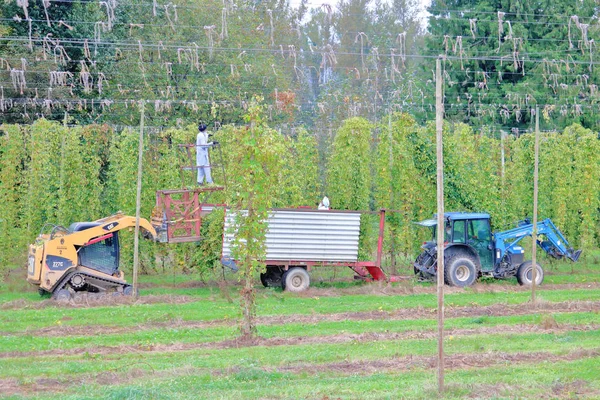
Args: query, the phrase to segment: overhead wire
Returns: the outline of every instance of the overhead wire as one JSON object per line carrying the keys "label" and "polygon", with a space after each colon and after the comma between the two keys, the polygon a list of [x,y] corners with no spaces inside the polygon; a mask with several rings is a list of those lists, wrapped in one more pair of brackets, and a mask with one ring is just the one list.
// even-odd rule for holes
{"label": "overhead wire", "polygon": [[[87,39],[89,45],[96,45],[119,46],[123,47],[122,51],[128,51],[135,52],[142,48],[176,48],[190,46],[190,41],[182,45],[176,42],[172,43],[158,43],[124,42],[118,42],[102,40],[97,40],[94,38],[81,39],[63,38],[58,38],[60,45],[69,48],[81,48]],[[213,46],[196,46],[194,43],[194,48],[219,52],[233,51],[237,52],[241,51],[250,52],[270,52],[276,55],[282,54],[286,54],[290,55],[287,50],[282,49],[254,48],[221,48]],[[489,56],[485,57],[457,55],[445,55],[445,59],[449,61],[507,61],[507,56]],[[427,59],[436,58],[440,55],[403,54],[406,58]],[[570,64],[580,64],[593,66],[599,62],[589,61],[571,60]],[[358,52],[343,52],[337,51],[336,55],[358,56],[363,54]],[[534,59],[528,58],[523,61],[531,63],[547,63],[547,59]],[[31,39],[25,37],[15,38],[6,37],[1,40],[28,41]],[[543,54],[532,52],[528,53],[524,52],[518,52],[521,57]],[[379,57],[398,57],[398,54],[386,53],[380,53]],[[338,69],[348,69],[348,67],[341,66],[327,67],[332,70]],[[119,77],[129,76],[126,73],[119,72]],[[221,64],[224,69],[232,64]],[[481,50],[481,54],[486,54],[490,51]],[[475,83],[479,83],[479,81],[467,82],[465,80],[466,84]],[[497,40],[497,37],[489,37],[490,40]],[[161,76],[162,74],[156,74],[147,76]],[[28,70],[27,72],[35,73],[36,71]],[[495,23],[496,21],[490,19],[490,22]],[[489,86],[494,84],[488,81]],[[39,20],[39,22],[47,22],[44,20]],[[38,38],[37,40],[43,40],[43,38]],[[42,73],[48,71],[37,71]],[[41,86],[37,89],[44,89]],[[317,54],[322,53],[317,50]],[[151,2],[146,4],[153,5]],[[52,40],[58,40],[53,37]],[[32,38],[31,40],[36,40],[36,38]],[[66,43],[71,40],[70,44]],[[556,52],[551,53],[556,55]],[[44,88],[49,90],[49,87]],[[169,99],[164,100],[169,102]],[[202,38],[204,36],[198,35]],[[567,26],[567,24],[562,25]]]}
{"label": "overhead wire", "polygon": [[[506,16],[516,16],[556,18],[568,18],[572,15],[558,14],[532,13],[517,11],[512,11],[500,9],[498,10],[476,10],[466,9],[462,10],[442,7],[435,8],[431,7],[426,7],[426,11],[431,14],[432,12],[441,13],[472,14],[493,15],[497,15],[498,11],[504,12]],[[118,2],[118,6],[135,7],[145,7],[150,8],[163,6],[170,3],[161,4],[150,2],[124,2]],[[70,0],[52,0],[52,3],[94,3],[98,4],[102,0],[94,1]],[[177,9],[206,10],[206,6],[199,6],[176,4]],[[251,6],[240,7],[234,4],[234,8],[251,9],[255,10],[264,8],[266,13],[267,6],[259,3]],[[314,6],[320,8],[328,2],[322,0],[313,2],[309,1],[305,5]],[[289,11],[297,10],[291,7],[282,10],[274,9],[271,10],[273,14],[277,14]],[[353,16],[364,16],[364,13],[347,13],[344,15]],[[592,16],[591,19],[597,19],[597,16]],[[337,0],[335,3],[339,3]]]}

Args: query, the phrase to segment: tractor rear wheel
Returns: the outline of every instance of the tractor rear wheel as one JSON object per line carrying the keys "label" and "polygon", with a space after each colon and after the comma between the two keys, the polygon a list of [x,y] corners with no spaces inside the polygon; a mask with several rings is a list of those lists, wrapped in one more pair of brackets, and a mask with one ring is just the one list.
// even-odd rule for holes
{"label": "tractor rear wheel", "polygon": [[[517,271],[517,275],[516,275],[519,285],[531,286],[532,282],[533,269],[532,265],[532,261],[526,261],[520,265]],[[536,274],[536,285],[540,285],[543,281],[544,277],[544,273],[542,267],[537,263]]]}
{"label": "tractor rear wheel", "polygon": [[451,286],[464,287],[470,286],[475,283],[477,276],[477,271],[476,262],[472,256],[464,253],[459,253],[454,255],[453,255],[446,261],[445,270],[445,280],[447,284]]}
{"label": "tractor rear wheel", "polygon": [[306,290],[310,284],[310,280],[308,272],[304,268],[298,267],[293,267],[283,274],[282,281],[282,289],[292,292],[300,292]]}

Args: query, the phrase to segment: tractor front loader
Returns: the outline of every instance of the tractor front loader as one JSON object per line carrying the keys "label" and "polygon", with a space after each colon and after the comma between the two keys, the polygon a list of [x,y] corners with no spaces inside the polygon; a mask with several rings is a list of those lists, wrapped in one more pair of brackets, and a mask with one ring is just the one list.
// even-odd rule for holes
{"label": "tractor front loader", "polygon": [[[471,286],[480,276],[488,276],[498,279],[504,279],[516,276],[519,285],[532,285],[533,269],[532,261],[524,260],[524,248],[518,244],[526,237],[531,237],[534,231],[534,225],[528,220],[521,221],[516,228],[507,231],[492,233],[489,213],[472,213],[450,212],[444,215],[445,225],[444,260],[445,269],[444,277],[447,284],[460,287]],[[559,259],[564,258],[577,263],[582,250],[574,250],[561,232],[549,218],[536,223],[537,245],[551,257]],[[431,279],[437,275],[437,244],[436,239],[437,219],[428,219],[417,224],[432,228],[432,239],[422,245],[423,252],[419,255],[414,264],[414,272],[422,278]],[[536,262],[536,285],[542,284],[544,272],[541,266]]]}
{"label": "tractor front loader", "polygon": [[[119,230],[135,227],[136,218],[118,213],[109,217],[91,222],[75,222],[67,228],[52,225],[51,233],[41,233],[29,248],[27,281],[38,286],[40,293],[51,293],[54,299],[68,299],[77,292],[94,292],[101,293],[112,292],[130,296],[134,289],[125,281],[123,272],[119,268],[120,255]],[[157,234],[155,229],[146,219],[140,218],[139,225],[144,235],[156,240]]]}

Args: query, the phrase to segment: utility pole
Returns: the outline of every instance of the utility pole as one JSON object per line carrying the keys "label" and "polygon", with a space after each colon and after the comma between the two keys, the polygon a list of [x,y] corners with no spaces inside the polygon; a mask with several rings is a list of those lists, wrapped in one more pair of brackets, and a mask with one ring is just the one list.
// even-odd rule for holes
{"label": "utility pole", "polygon": [[536,291],[537,268],[537,230],[538,208],[538,185],[539,163],[539,106],[536,106],[535,134],[534,177],[533,209],[533,222],[532,245],[532,272],[531,299],[533,305],[536,301],[536,296],[535,289]]}
{"label": "utility pole", "polygon": [[443,169],[443,114],[444,110],[442,88],[441,58],[436,59],[436,147],[437,169],[437,285],[438,307],[438,390],[441,394],[444,390],[444,362],[443,339],[444,317],[444,215],[444,192]]}
{"label": "utility pole", "polygon": [[132,295],[137,298],[138,296],[138,285],[139,253],[139,226],[140,222],[141,200],[142,174],[143,148],[144,125],[145,109],[145,103],[143,100],[141,104],[140,129],[139,134],[138,161],[137,183],[136,204],[136,221],[134,233],[134,248],[133,271],[133,291]]}

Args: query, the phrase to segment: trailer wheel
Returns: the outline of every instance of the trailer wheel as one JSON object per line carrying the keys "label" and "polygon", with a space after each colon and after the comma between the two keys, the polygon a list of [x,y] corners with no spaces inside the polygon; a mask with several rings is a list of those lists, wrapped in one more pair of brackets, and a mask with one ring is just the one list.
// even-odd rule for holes
{"label": "trailer wheel", "polygon": [[[533,269],[532,265],[532,261],[526,261],[519,266],[516,277],[519,285],[531,286],[532,282]],[[543,281],[544,277],[544,273],[542,267],[537,263],[536,274],[536,285],[540,285]]]}
{"label": "trailer wheel", "polygon": [[308,272],[303,268],[297,267],[293,267],[283,274],[282,281],[282,289],[292,292],[300,292],[306,290],[310,284],[310,280]]}
{"label": "trailer wheel", "polygon": [[447,284],[451,286],[464,287],[470,286],[477,280],[477,269],[475,260],[470,255],[462,253],[459,253],[452,256],[446,261],[445,272],[445,280]]}

